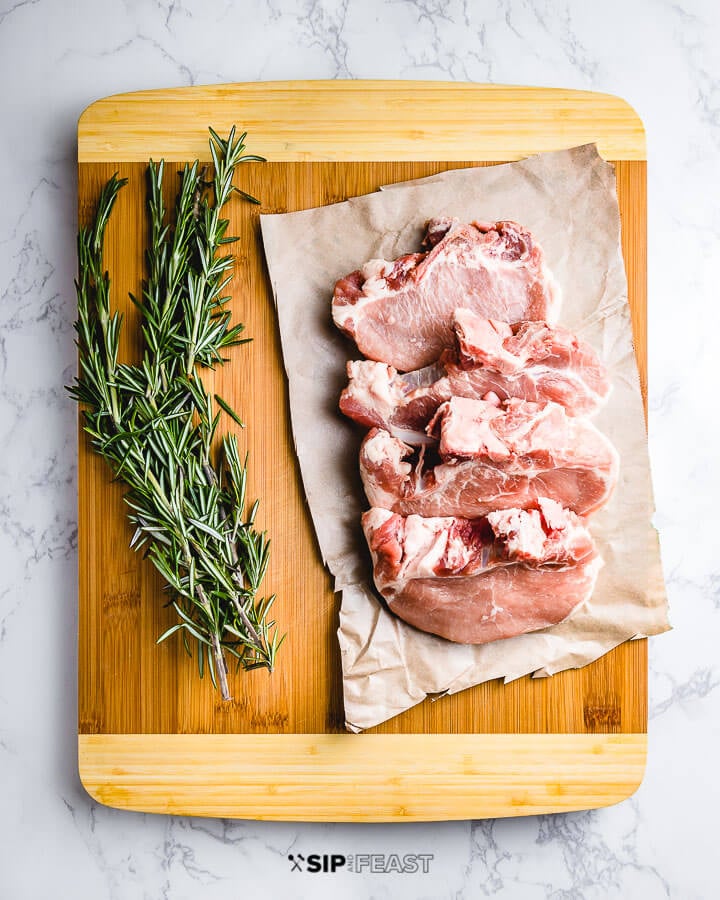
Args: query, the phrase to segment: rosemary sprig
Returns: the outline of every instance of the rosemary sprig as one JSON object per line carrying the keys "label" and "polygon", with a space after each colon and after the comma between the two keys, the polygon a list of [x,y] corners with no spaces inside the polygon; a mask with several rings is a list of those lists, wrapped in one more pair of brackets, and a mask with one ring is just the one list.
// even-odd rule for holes
{"label": "rosemary sprig", "polygon": [[236,137],[234,127],[226,140],[209,130],[214,173],[210,181],[197,161],[182,170],[173,220],[169,218],[163,200],[164,162],[149,162],[148,175],[149,246],[146,254],[147,276],[140,298],[130,296],[141,312],[144,353],[138,366],[117,361],[122,317],[110,309],[110,280],[102,261],[105,229],[118,193],[127,181],[114,175],[102,189],[92,224],[78,231],[77,328],[79,374],[69,392],[83,406],[84,426],[94,449],[110,463],[116,478],[129,487],[125,498],[135,530],[130,545],[143,551],[165,579],[179,621],[158,638],[158,643],[179,631],[188,654],[194,639],[201,678],[207,666],[225,701],[231,698],[227,678],[227,655],[244,668],[273,667],[281,639],[269,614],[274,598],[257,596],[269,561],[269,539],[254,527],[258,501],[247,507],[247,457],[241,459],[234,433],[215,441],[222,411],[241,426],[240,417],[223,399],[207,391],[196,370],[224,363],[223,350],[245,342],[242,324],[232,324],[225,290],[231,278],[232,257],[219,254],[223,246],[237,239],[226,235],[229,222],[220,212],[235,191],[251,202],[259,201],[232,185],[234,173],[240,162],[263,158],[243,154],[245,134]]}

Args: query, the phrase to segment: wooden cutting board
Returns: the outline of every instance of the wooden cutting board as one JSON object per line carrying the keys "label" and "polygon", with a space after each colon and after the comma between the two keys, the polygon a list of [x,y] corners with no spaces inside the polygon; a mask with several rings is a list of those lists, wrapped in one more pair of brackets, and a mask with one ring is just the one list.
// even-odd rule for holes
{"label": "wooden cutting board", "polygon": [[359,736],[344,733],[339,649],[337,645],[338,605],[318,552],[293,451],[280,346],[259,233],[258,213],[295,210],[343,200],[392,182],[424,176],[453,167],[489,164],[593,141],[616,168],[636,351],[645,395],[646,355],[646,168],[642,121],[623,100],[604,94],[548,89],[443,83],[334,81],[241,84],[125,94],[97,101],[82,114],[78,130],[80,219],[90,216],[101,185],[115,170],[128,179],[108,228],[106,260],[114,285],[114,301],[126,316],[122,354],[136,359],[140,349],[136,311],[126,297],[143,277],[144,173],[148,158],[178,161],[209,158],[207,126],[226,134],[232,123],[249,132],[248,149],[270,161],[242,166],[235,181],[263,201],[260,208],[239,201],[232,203],[230,233],[239,235],[233,292],[234,318],[244,321],[254,342],[233,352],[231,364],[214,375],[215,389],[241,412],[248,425],[239,438],[250,453],[250,494],[261,499],[259,523],[271,533],[273,551],[264,589],[278,594],[274,615],[287,637],[273,675],[260,670],[231,677],[234,701],[224,704],[175,640],[156,647],[155,640],[174,620],[153,567],[131,551],[121,489],[79,433],[79,765],[83,785],[102,804],[148,811],[274,819],[383,821],[474,818],[560,811],[609,805],[629,796],[641,781],[646,753],[647,653],[644,639],[625,643],[590,666],[544,679],[492,682],[419,706]]}

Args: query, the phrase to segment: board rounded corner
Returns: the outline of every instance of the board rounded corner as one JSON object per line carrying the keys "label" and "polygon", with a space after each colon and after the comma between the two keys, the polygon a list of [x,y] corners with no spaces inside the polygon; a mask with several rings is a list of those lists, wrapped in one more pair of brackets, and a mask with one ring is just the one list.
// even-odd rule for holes
{"label": "board rounded corner", "polygon": [[76,131],[77,154],[78,162],[83,162],[83,146],[85,142],[93,140],[93,123],[96,123],[102,117],[98,115],[98,110],[106,105],[111,101],[127,96],[127,92],[116,94],[98,98],[92,101],[85,106],[80,113],[77,120]]}
{"label": "board rounded corner", "polygon": [[95,802],[101,805],[116,808],[115,804],[108,803],[89,774],[89,770],[87,755],[91,752],[92,742],[88,740],[88,736],[83,734],[78,734],[78,754],[77,769],[79,781],[83,789],[90,798]]}
{"label": "board rounded corner", "polygon": [[630,781],[623,784],[621,789],[615,797],[611,798],[599,808],[609,808],[617,805],[631,798],[639,789],[644,781],[647,769],[647,754],[648,748],[647,733],[644,732],[639,734],[634,734],[635,742],[633,765],[634,778]]}
{"label": "board rounded corner", "polygon": [[[159,88],[149,90],[123,91],[96,98],[86,105],[80,113],[77,120],[76,133],[78,156],[78,162],[93,160],[85,160],[83,143],[87,143],[93,146],[99,141],[98,135],[107,125],[107,118],[104,114],[105,109],[111,109],[119,103],[124,105],[129,99],[140,99],[145,96],[162,95],[167,89]],[[187,88],[178,88],[177,90],[187,90]]]}
{"label": "board rounded corner", "polygon": [[[125,789],[112,778],[108,778],[105,772],[106,759],[103,751],[107,744],[107,738],[115,738],[119,742],[110,746],[122,747],[124,736],[78,733],[78,761],[77,768],[79,781],[83,789],[92,801],[109,809],[115,809],[130,812],[154,812],[149,803],[133,801],[133,795]],[[97,777],[98,769],[103,770],[103,776]]]}
{"label": "board rounded corner", "polygon": [[617,94],[607,93],[604,92],[599,95],[610,99],[624,112],[636,133],[637,151],[641,153],[641,160],[647,160],[647,134],[643,118],[633,104],[624,97]]}
{"label": "board rounded corner", "polygon": [[86,130],[89,122],[94,118],[98,108],[106,104],[111,101],[127,96],[127,92],[120,93],[97,98],[86,105],[79,114],[77,121],[77,137],[79,146],[84,136],[84,130]]}

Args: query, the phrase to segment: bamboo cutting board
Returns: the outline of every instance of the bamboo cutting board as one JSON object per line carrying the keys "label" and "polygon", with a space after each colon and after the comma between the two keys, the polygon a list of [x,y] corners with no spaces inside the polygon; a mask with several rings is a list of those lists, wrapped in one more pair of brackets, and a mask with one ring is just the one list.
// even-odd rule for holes
{"label": "bamboo cutting board", "polygon": [[293,451],[280,346],[259,234],[258,212],[289,211],[330,203],[375,190],[379,185],[428,175],[453,167],[489,164],[594,141],[604,157],[615,162],[636,350],[645,396],[646,236],[646,169],[644,129],[633,109],[616,97],[588,92],[445,83],[336,81],[241,84],[125,94],[99,101],[83,112],[78,129],[80,219],[90,216],[101,185],[116,171],[128,179],[108,228],[105,261],[113,280],[113,300],[125,314],[124,356],[134,360],[140,351],[136,312],[126,295],[137,290],[143,273],[144,173],[148,158],[178,161],[209,158],[207,126],[225,134],[232,123],[249,132],[248,151],[266,156],[270,162],[241,166],[236,183],[262,200],[261,208],[239,201],[231,203],[229,232],[239,236],[233,291],[234,318],[243,321],[254,342],[233,351],[231,364],[214,374],[214,389],[239,410],[248,425],[239,438],[250,454],[249,496],[261,498],[259,524],[270,532],[273,550],[264,589],[279,595],[274,611],[285,638],[274,674],[259,670],[230,677],[235,700],[225,705],[185,655],[180,641],[155,646],[156,637],[174,622],[153,567],[127,548],[130,535],[119,485],[111,483],[105,463],[92,454],[81,431],[79,445],[79,763],[82,782],[97,800],[112,806],[151,811],[271,819],[384,821],[473,818],[571,810],[611,804],[629,796],[641,781],[646,752],[647,641],[629,641],[589,666],[545,679],[492,682],[419,706],[359,736],[344,733],[339,649],[337,645],[338,605],[318,553]]}

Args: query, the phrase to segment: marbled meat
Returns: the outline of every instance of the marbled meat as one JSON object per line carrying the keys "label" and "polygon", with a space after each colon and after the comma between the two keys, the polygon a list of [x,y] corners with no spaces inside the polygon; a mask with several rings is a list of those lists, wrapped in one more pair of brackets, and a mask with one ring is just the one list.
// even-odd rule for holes
{"label": "marbled meat", "polygon": [[552,401],[562,405],[569,416],[591,415],[600,408],[609,395],[610,385],[606,369],[593,349],[566,329],[539,321],[525,321],[514,325],[484,318],[465,308],[454,311],[455,347],[444,352],[436,364],[401,375],[393,366],[370,360],[354,360],[347,363],[348,385],[341,394],[340,407],[343,413],[364,426],[383,428],[399,439],[412,444],[428,443],[425,428],[439,406],[452,397],[482,398],[492,391],[501,401],[513,397],[537,402]]}
{"label": "marbled meat", "polygon": [[606,503],[617,481],[618,457],[613,445],[586,419],[568,417],[561,405],[550,402],[540,404],[521,400],[477,400],[455,397],[441,405],[428,427],[437,444],[418,451],[380,428],[371,429],[360,449],[361,476],[370,505],[405,515],[478,517],[499,509],[532,507],[540,497],[548,497],[580,515],[590,514]]}
{"label": "marbled meat", "polygon": [[510,323],[526,320],[555,321],[560,301],[559,288],[545,263],[543,251],[529,231],[516,223],[507,221],[493,223],[475,222],[464,224],[453,218],[438,218],[428,221],[424,243],[426,250],[402,256],[395,260],[375,259],[337,281],[331,306],[335,324],[355,341],[361,352],[370,359],[386,363],[401,371],[416,370],[437,360],[442,351],[453,344],[453,315],[456,308],[465,307],[487,318]]}
{"label": "marbled meat", "polygon": [[363,514],[362,523],[373,560],[375,584],[393,612],[415,627],[460,643],[483,643],[544,628],[562,621],[591,595],[602,562],[583,520],[548,498],[539,498],[534,508],[497,511],[480,518],[402,516],[376,507]]}

